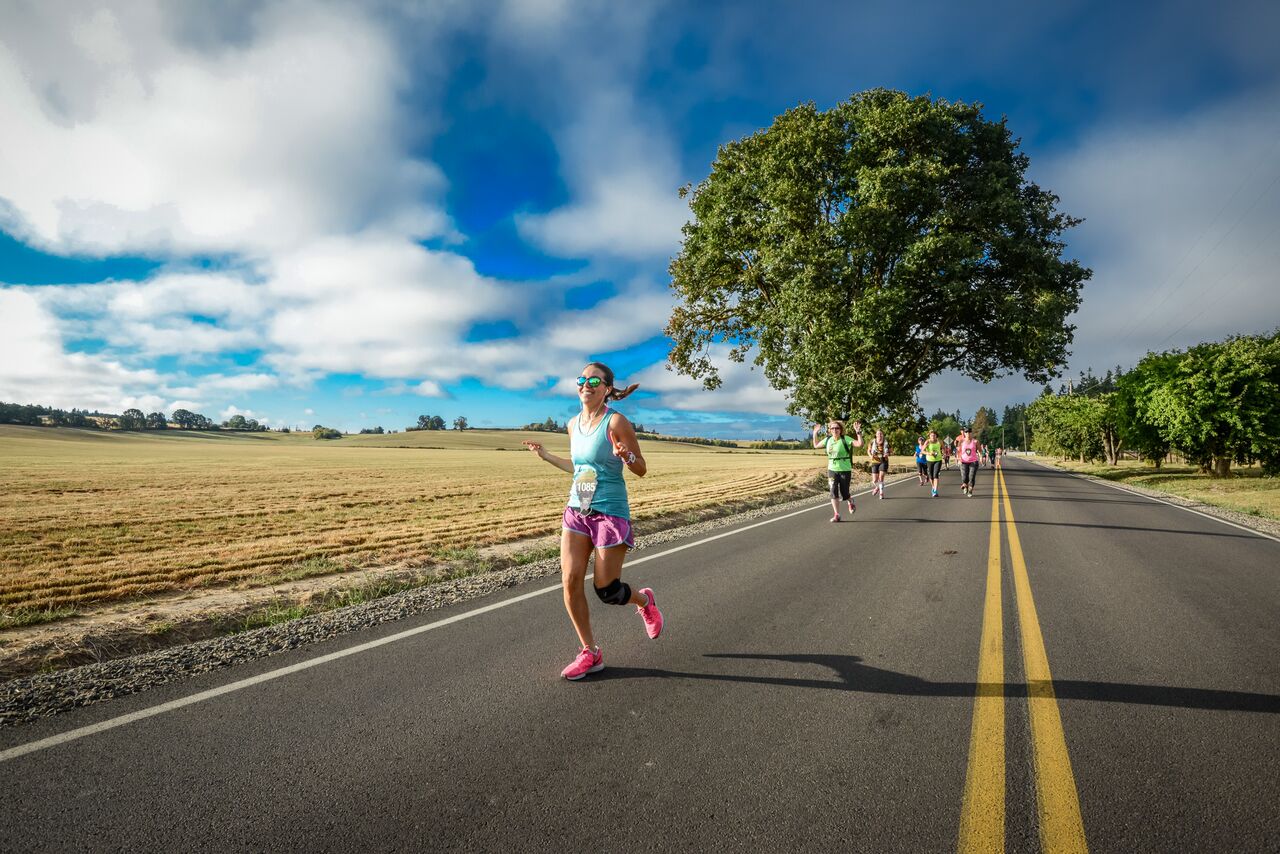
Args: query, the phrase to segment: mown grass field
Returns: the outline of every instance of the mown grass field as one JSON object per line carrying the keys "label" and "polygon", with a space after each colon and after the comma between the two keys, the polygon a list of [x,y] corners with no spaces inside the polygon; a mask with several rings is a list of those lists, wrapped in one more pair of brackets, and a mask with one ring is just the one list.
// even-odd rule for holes
{"label": "mown grass field", "polygon": [[1225,479],[1213,479],[1190,466],[1165,464],[1159,471],[1147,463],[1123,459],[1117,467],[1096,463],[1081,464],[1077,461],[1037,458],[1041,462],[1120,483],[1128,483],[1165,492],[1185,498],[1280,522],[1280,478],[1264,478],[1258,466],[1233,468],[1232,477]]}
{"label": "mown grass field", "polygon": [[[557,533],[570,478],[522,449],[520,439],[533,437],[561,456],[569,456],[567,435],[506,431],[418,432],[317,441],[308,434],[109,433],[0,425],[0,626],[19,624],[18,615],[54,614],[91,605],[204,587],[255,585],[358,568],[433,563],[460,551]],[[811,482],[826,466],[819,452],[738,451],[651,441],[642,446],[651,472],[643,479],[628,476],[633,514],[637,521],[785,492]]]}

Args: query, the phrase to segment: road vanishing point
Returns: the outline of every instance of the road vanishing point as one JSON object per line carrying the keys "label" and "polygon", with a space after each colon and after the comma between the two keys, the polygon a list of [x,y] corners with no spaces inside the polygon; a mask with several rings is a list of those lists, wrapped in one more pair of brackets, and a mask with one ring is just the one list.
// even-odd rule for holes
{"label": "road vanishing point", "polygon": [[888,487],[884,501],[861,495],[855,521],[832,525],[826,503],[631,555],[623,578],[655,589],[667,623],[661,638],[650,642],[634,609],[591,604],[607,668],[575,684],[557,676],[576,650],[557,584],[537,583],[0,732],[0,849],[7,851],[388,851],[392,850],[559,851],[973,851],[1256,852],[1280,850],[1280,541],[1114,487],[1013,459],[1000,473],[982,468],[975,497],[962,497],[959,471],[946,471],[936,500],[912,478]]}

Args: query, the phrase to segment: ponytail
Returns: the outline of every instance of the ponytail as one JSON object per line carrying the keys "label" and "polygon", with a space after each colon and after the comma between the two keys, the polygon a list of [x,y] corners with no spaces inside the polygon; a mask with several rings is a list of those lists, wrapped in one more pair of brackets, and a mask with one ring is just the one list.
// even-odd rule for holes
{"label": "ponytail", "polygon": [[621,400],[628,396],[639,388],[639,383],[632,384],[621,390],[615,388],[611,389],[607,397],[610,400]]}
{"label": "ponytail", "polygon": [[615,377],[613,371],[606,365],[600,362],[591,362],[585,367],[594,367],[600,370],[604,375],[605,384],[609,386],[609,391],[606,396],[606,400],[622,400],[631,394],[639,388],[639,384],[632,384],[622,389],[615,388]]}

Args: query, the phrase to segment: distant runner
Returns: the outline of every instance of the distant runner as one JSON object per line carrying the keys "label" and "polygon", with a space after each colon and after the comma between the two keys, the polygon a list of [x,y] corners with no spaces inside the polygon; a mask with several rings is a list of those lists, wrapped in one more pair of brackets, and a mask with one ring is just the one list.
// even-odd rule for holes
{"label": "distant runner", "polygon": [[942,458],[945,468],[949,470],[950,468],[950,461],[952,454],[952,440],[949,435],[942,440]]}
{"label": "distant runner", "polygon": [[915,456],[917,467],[919,485],[924,486],[929,480],[928,463],[925,446],[925,438],[918,435],[916,443]]}
{"label": "distant runner", "polygon": [[624,464],[634,475],[643,477],[648,470],[631,423],[620,413],[610,411],[608,401],[623,399],[639,387],[635,384],[618,391],[614,386],[614,373],[599,361],[588,364],[576,381],[582,412],[569,421],[571,460],[549,454],[539,442],[522,442],[535,456],[574,476],[563,517],[560,549],[564,602],[582,648],[575,659],[561,672],[564,678],[575,681],[604,668],[602,653],[593,636],[584,579],[593,549],[596,557],[593,584],[597,597],[607,605],[635,605],[650,639],[658,638],[664,623],[651,588],[634,590],[620,578],[627,549],[635,547],[626,486],[623,476]]}
{"label": "distant runner", "polygon": [[936,498],[938,494],[938,480],[943,461],[945,445],[939,439],[936,431],[930,431],[927,441],[924,446],[926,461],[928,465],[928,478],[931,483],[931,497]]}
{"label": "distant runner", "polygon": [[976,439],[971,437],[969,427],[962,427],[962,435],[957,444],[962,469],[963,479],[962,491],[968,496],[972,498],[973,491],[980,462],[980,442]]}
{"label": "distant runner", "polygon": [[889,469],[890,459],[890,449],[882,429],[877,429],[875,436],[868,448],[868,455],[871,461],[872,491],[879,499],[884,499],[884,479]]}
{"label": "distant runner", "polygon": [[1001,447],[996,447],[994,454],[994,464],[995,468],[1002,468],[1002,458],[1004,454],[1004,449]]}
{"label": "distant runner", "polygon": [[856,438],[852,441],[845,436],[843,422],[834,419],[827,426],[828,437],[822,441],[818,438],[820,427],[816,423],[813,428],[813,448],[824,448],[829,460],[828,475],[833,513],[832,522],[841,522],[838,501],[845,500],[851,517],[856,511],[856,506],[851,496],[850,487],[852,476],[852,449],[863,445],[861,437],[861,423],[857,421],[853,422]]}

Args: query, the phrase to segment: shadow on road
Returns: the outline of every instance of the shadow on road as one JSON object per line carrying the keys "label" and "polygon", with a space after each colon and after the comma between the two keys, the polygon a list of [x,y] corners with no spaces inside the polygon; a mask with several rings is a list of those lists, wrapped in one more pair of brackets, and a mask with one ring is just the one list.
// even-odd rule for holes
{"label": "shadow on road", "polygon": [[[1019,528],[1040,526],[1080,528],[1099,530],[1148,532],[1152,533],[1247,539],[1267,539],[1262,534],[1236,533],[1196,530],[1166,529],[1135,526],[1105,525],[1096,524],[1030,521],[1025,519],[1017,519],[1016,523]],[[868,517],[868,523],[880,524],[885,523],[905,523],[944,522],[948,525],[990,525],[990,519],[961,520],[951,519],[896,517]]]}
{"label": "shadow on road", "polygon": [[[1027,698],[1029,690],[1025,683],[986,683],[933,681],[865,664],[859,656],[807,654],[784,655],[712,653],[705,658],[753,661],[771,661],[827,667],[835,674],[834,679],[682,672],[652,668],[608,667],[594,679],[670,678],[848,691],[864,693],[928,697],[1003,696],[1007,698]],[[1122,703],[1205,710],[1280,713],[1280,696],[1247,692],[1074,680],[1053,680],[1052,687],[1058,699]]]}

